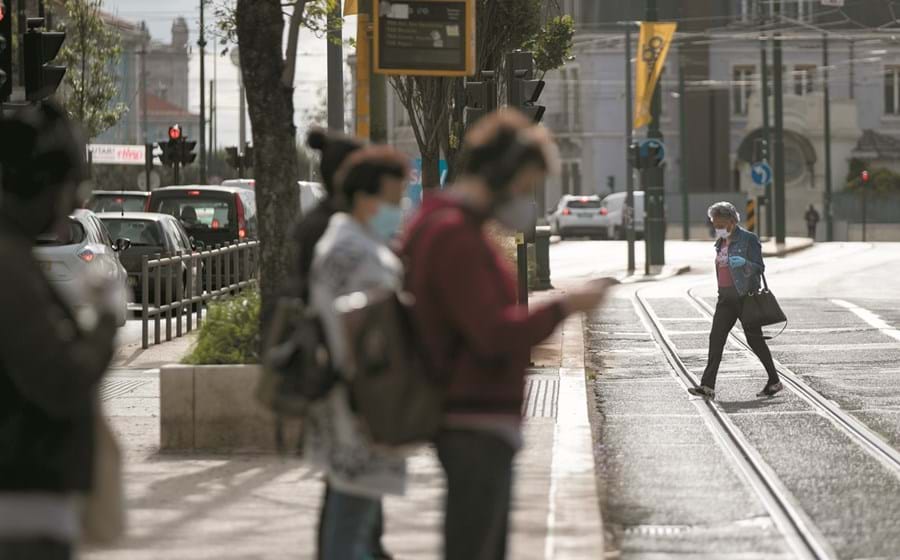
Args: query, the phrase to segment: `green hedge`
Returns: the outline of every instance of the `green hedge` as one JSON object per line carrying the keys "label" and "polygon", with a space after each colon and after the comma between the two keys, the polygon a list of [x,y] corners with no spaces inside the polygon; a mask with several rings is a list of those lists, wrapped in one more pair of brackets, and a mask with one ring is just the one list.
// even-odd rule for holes
{"label": "green hedge", "polygon": [[259,329],[260,321],[260,296],[258,290],[249,290],[238,295],[211,303],[200,330],[196,344],[189,355],[182,361],[186,364],[197,365],[242,364],[256,364],[260,362],[259,350],[261,346]]}

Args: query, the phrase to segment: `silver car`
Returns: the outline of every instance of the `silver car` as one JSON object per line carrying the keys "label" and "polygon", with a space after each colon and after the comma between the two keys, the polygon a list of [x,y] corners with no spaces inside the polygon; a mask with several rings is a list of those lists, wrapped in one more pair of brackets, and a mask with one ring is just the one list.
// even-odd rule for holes
{"label": "silver car", "polygon": [[602,201],[598,195],[563,195],[556,209],[549,215],[548,220],[553,233],[564,239],[576,235],[606,237],[608,229],[607,210],[602,207]]}
{"label": "silver car", "polygon": [[75,312],[88,304],[86,292],[87,280],[91,275],[98,275],[112,280],[117,289],[107,295],[115,301],[118,324],[123,326],[127,319],[127,274],[117,253],[128,248],[130,241],[122,239],[113,241],[103,223],[90,210],[77,210],[68,218],[68,229],[63,232],[44,234],[37,239],[34,254],[51,284]]}

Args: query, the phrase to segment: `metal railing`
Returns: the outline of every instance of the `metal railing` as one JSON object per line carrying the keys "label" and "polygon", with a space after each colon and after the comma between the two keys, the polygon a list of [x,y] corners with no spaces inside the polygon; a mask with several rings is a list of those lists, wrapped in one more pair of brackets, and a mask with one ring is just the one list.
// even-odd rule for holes
{"label": "metal railing", "polygon": [[205,304],[214,299],[235,294],[258,283],[259,241],[249,241],[217,246],[212,249],[187,253],[178,252],[173,256],[164,257],[160,254],[143,256],[140,279],[140,296],[142,331],[142,349],[150,347],[150,323],[153,322],[154,344],[162,343],[162,324],[165,323],[165,342],[171,341],[173,337],[172,323],[175,323],[175,337],[180,337],[194,329],[195,315],[197,328],[201,326]]}

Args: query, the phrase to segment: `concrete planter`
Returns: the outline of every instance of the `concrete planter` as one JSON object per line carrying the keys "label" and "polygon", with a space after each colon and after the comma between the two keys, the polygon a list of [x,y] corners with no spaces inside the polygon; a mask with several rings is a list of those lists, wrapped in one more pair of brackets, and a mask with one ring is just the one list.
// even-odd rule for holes
{"label": "concrete planter", "polygon": [[[259,365],[228,365],[206,366],[170,365],[162,368],[160,374],[160,447],[162,451],[171,452],[205,451],[210,452],[275,452],[275,416],[256,401],[254,393],[262,371]],[[288,448],[298,442],[299,422],[292,421],[285,424],[285,441]]]}

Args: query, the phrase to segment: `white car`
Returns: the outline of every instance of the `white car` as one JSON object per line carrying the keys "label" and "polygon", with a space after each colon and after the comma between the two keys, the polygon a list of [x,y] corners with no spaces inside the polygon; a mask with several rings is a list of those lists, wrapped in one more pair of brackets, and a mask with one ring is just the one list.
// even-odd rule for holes
{"label": "white car", "polygon": [[606,219],[606,211],[602,206],[602,201],[598,195],[563,195],[557,207],[550,215],[548,219],[552,232],[564,239],[576,235],[584,235],[605,237],[608,230],[608,223]]}
{"label": "white car", "polygon": [[[304,215],[317,206],[319,202],[327,196],[324,187],[318,182],[298,181],[297,183],[300,195],[301,209],[301,213]],[[255,179],[231,179],[222,182],[222,186],[235,187],[251,190],[255,190]]]}
{"label": "white car", "polygon": [[[605,237],[609,239],[617,239],[622,240],[626,239],[625,220],[625,210],[626,192],[609,194],[603,199],[601,211],[604,215],[606,228]],[[643,237],[644,229],[645,208],[643,191],[634,191],[634,225],[636,237]]]}
{"label": "white car", "polygon": [[127,319],[127,273],[119,259],[118,253],[128,248],[131,242],[123,239],[112,240],[104,224],[90,210],[77,210],[69,217],[67,232],[43,234],[37,239],[34,254],[47,278],[63,299],[75,312],[87,304],[86,288],[88,278],[93,274],[111,279],[115,287],[108,295],[114,301],[118,310],[117,319],[119,326],[124,325]]}

